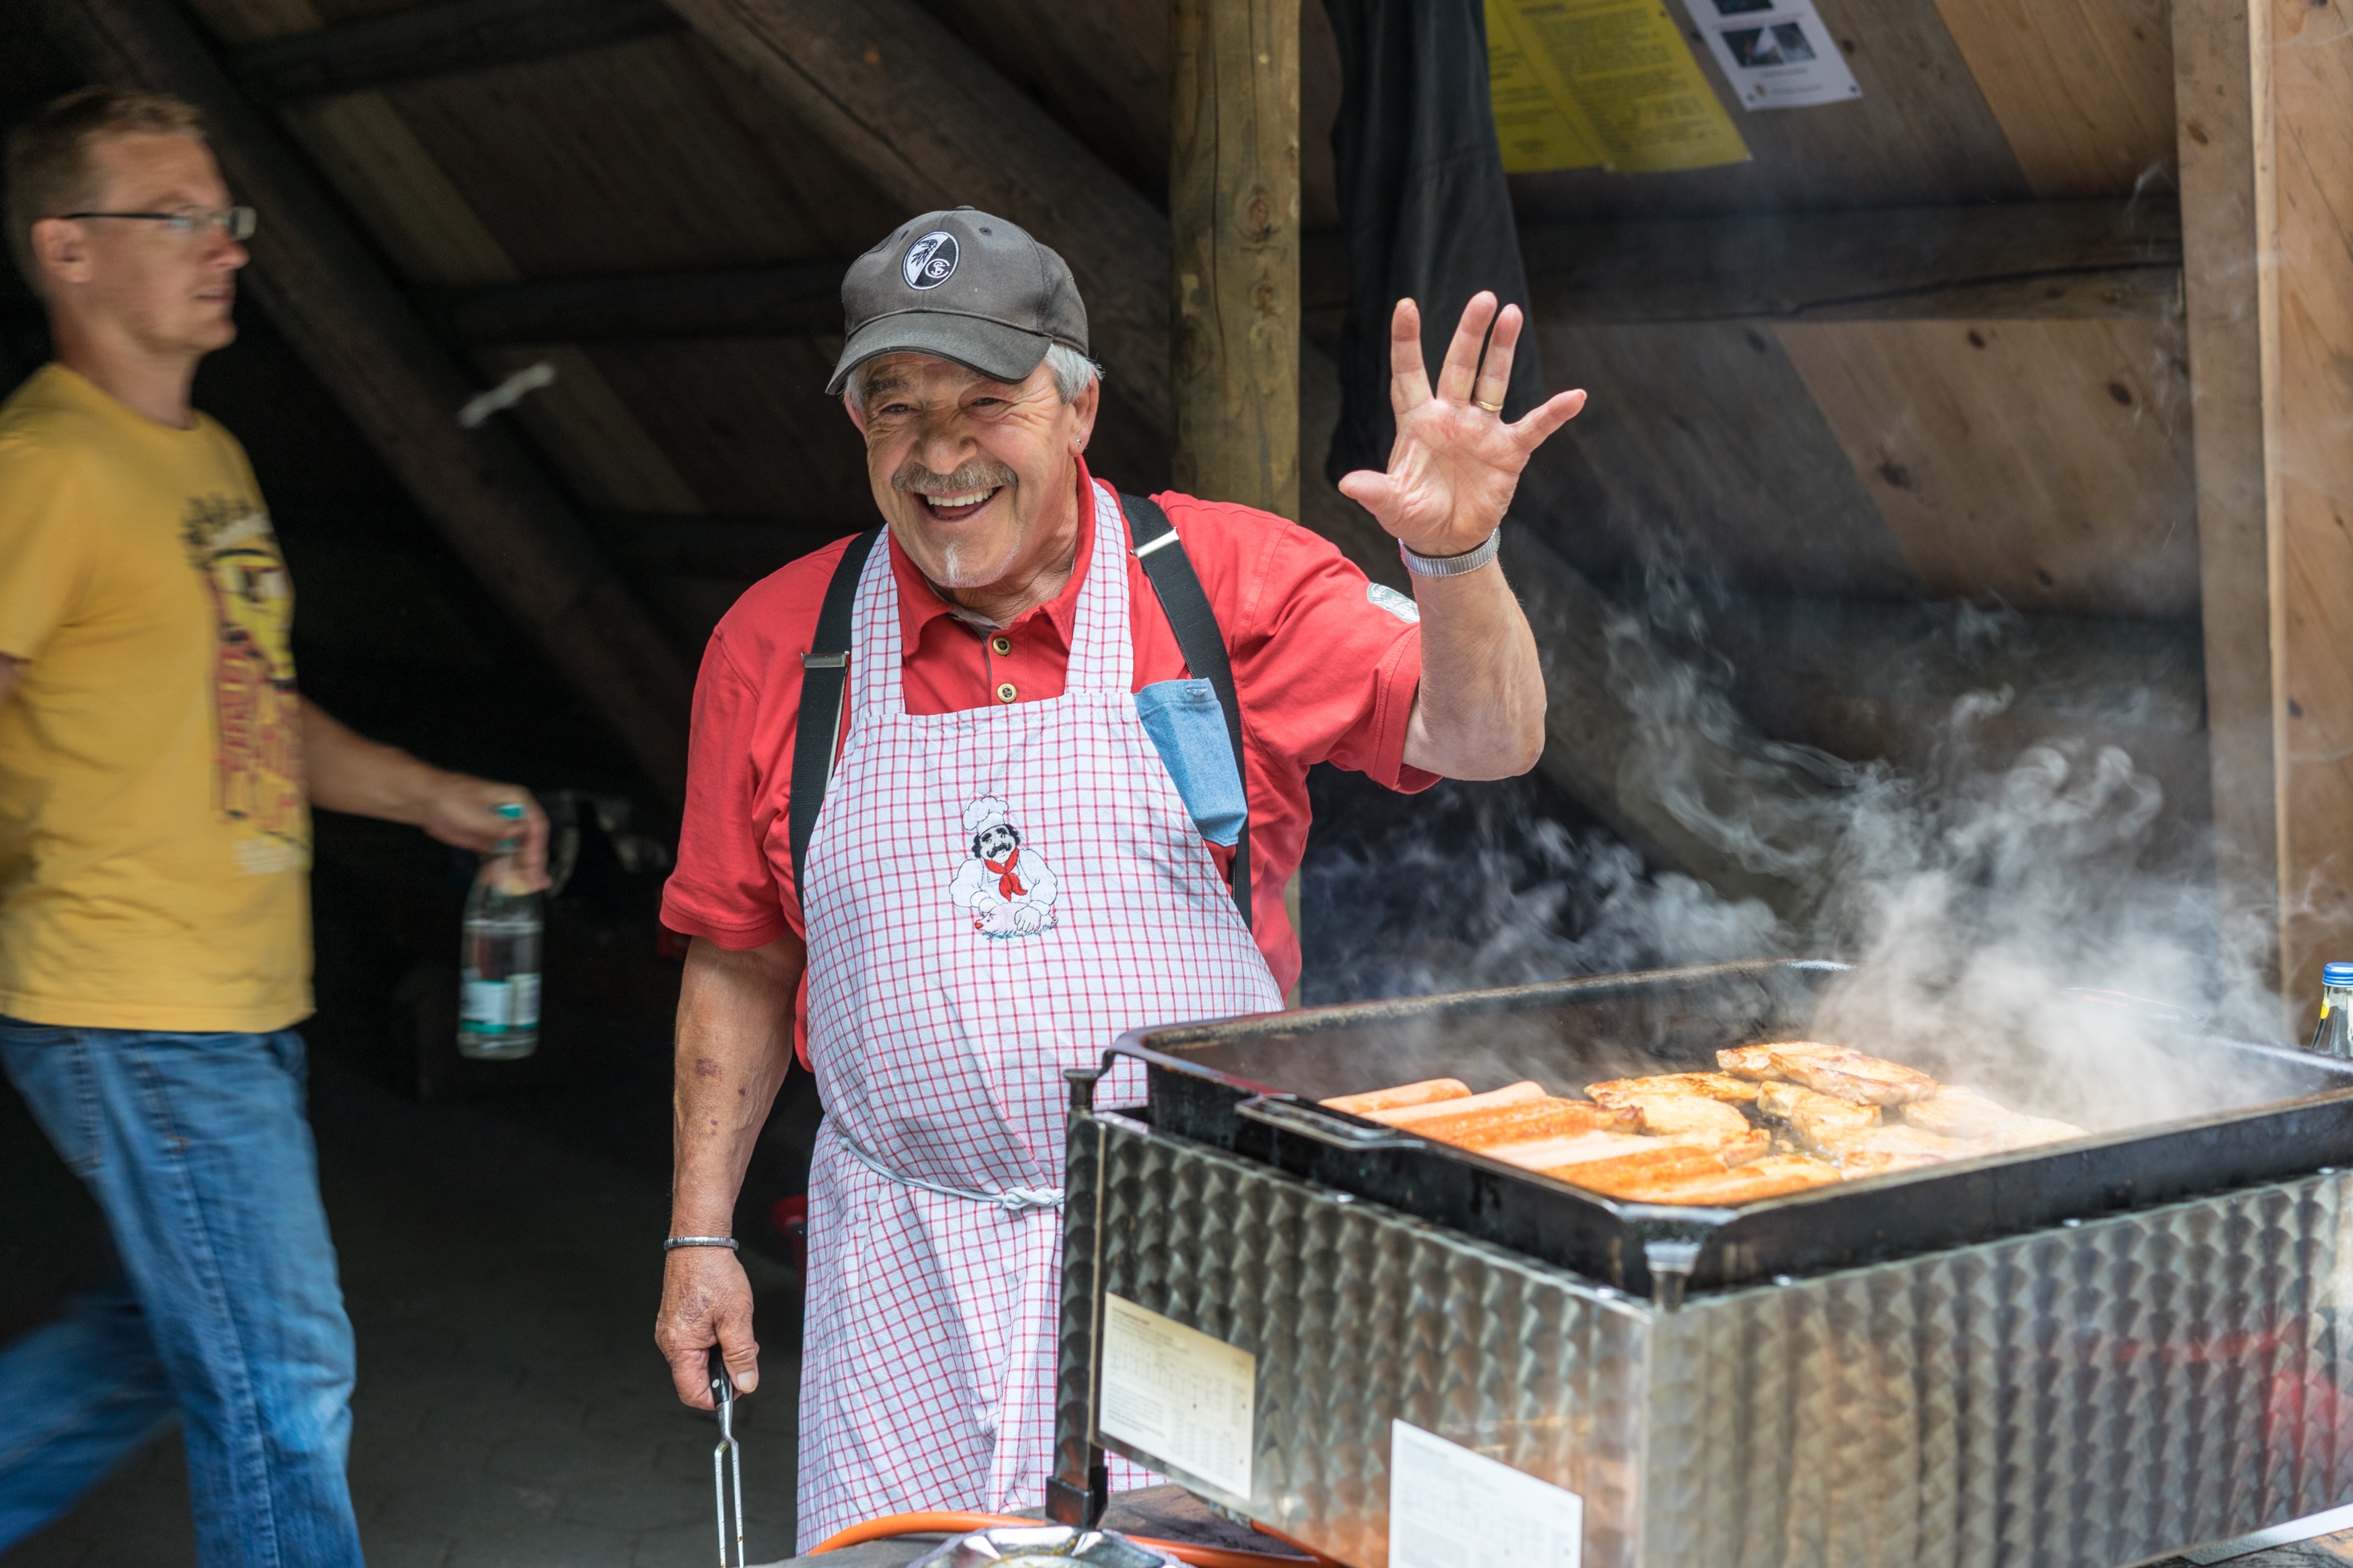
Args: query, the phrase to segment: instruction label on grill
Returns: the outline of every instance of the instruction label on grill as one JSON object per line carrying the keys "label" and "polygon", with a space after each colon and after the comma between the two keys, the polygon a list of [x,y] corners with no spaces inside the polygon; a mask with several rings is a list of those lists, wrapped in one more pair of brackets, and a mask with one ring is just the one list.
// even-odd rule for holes
{"label": "instruction label on grill", "polygon": [[1578,1568],[1581,1559],[1582,1498],[1399,1420],[1393,1422],[1388,1523],[1388,1568]]}
{"label": "instruction label on grill", "polygon": [[1251,1496],[1255,1387],[1255,1357],[1119,1297],[1107,1293],[1103,1325],[1102,1432],[1242,1500]]}

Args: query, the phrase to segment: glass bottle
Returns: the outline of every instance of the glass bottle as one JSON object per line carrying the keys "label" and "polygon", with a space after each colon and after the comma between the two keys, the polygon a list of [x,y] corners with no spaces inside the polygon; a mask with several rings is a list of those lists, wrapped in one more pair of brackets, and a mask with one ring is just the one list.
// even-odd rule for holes
{"label": "glass bottle", "polygon": [[[516,856],[504,852],[485,859],[466,903],[462,927],[459,1047],[461,1056],[482,1059],[515,1059],[532,1055],[537,1045],[541,992],[541,952],[543,924],[541,895],[522,883]],[[500,815],[519,823],[524,809],[519,803],[500,805]]]}
{"label": "glass bottle", "polygon": [[2353,963],[2335,962],[2324,963],[2322,1005],[2317,1027],[2307,1048],[2314,1052],[2341,1058],[2353,1058]]}

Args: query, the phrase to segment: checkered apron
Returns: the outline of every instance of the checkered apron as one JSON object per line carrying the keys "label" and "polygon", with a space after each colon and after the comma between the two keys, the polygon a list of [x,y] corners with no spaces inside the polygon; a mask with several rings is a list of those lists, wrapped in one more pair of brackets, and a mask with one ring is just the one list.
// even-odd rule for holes
{"label": "checkered apron", "polygon": [[[814,1150],[800,1432],[797,1541],[804,1550],[860,1520],[915,1510],[1009,1510],[1040,1503],[1051,1464],[1066,1090],[1061,1069],[1095,1064],[1118,1032],[1148,1024],[1276,1010],[1281,995],[1134,709],[1125,526],[1113,492],[1097,488],[1091,569],[1081,589],[1065,693],[1057,699],[935,715],[910,715],[902,698],[899,604],[888,548],[871,552],[854,600],[851,726],[807,854],[810,1053],[827,1110]],[[965,883],[1053,898],[1029,932],[981,919],[950,895],[961,869]],[[1020,835],[1018,862],[979,878],[966,811],[987,798]],[[1106,1106],[1141,1102],[1141,1068],[1124,1062],[1098,1089]],[[1146,1472],[1117,1461],[1113,1486],[1148,1484]]]}

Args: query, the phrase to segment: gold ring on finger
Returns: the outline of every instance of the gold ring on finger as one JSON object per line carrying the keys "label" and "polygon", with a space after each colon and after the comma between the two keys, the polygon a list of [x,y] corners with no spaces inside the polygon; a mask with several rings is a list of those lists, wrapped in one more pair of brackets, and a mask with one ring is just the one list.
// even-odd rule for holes
{"label": "gold ring on finger", "polygon": [[1500,416],[1504,405],[1501,400],[1492,403],[1473,398],[1474,405],[1492,414]]}

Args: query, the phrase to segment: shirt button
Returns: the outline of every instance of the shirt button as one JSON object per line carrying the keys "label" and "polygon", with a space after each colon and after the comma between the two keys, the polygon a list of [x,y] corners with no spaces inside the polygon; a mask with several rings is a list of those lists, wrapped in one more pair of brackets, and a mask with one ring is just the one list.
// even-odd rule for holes
{"label": "shirt button", "polygon": [[1016,687],[1010,682],[998,684],[996,689],[996,696],[1000,702],[1009,704],[1016,700],[1018,694]]}
{"label": "shirt button", "polygon": [[999,635],[993,639],[992,646],[994,652],[1000,657],[1008,656],[1012,651],[1012,646],[1008,638]]}

